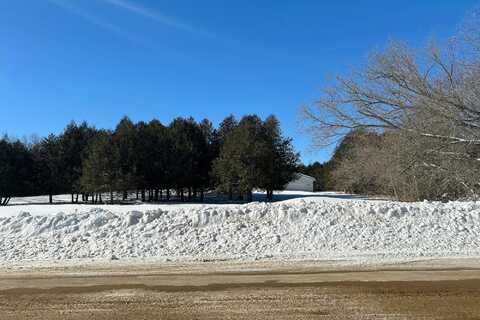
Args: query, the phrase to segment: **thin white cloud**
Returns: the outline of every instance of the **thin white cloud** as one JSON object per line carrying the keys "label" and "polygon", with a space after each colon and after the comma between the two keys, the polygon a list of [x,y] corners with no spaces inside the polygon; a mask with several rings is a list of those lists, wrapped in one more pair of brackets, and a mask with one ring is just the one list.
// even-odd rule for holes
{"label": "thin white cloud", "polygon": [[186,23],[182,22],[177,19],[173,18],[156,11],[142,7],[131,2],[126,0],[102,0],[111,5],[128,11],[135,14],[152,20],[158,23],[174,28],[188,32],[205,36],[215,38],[215,36],[205,31],[193,26]]}
{"label": "thin white cloud", "polygon": [[138,37],[131,33],[123,29],[116,25],[106,21],[88,12],[77,6],[73,6],[69,1],[55,0],[46,0],[49,2],[71,13],[76,15],[93,24],[97,26],[112,32],[131,41],[136,42],[141,42]]}

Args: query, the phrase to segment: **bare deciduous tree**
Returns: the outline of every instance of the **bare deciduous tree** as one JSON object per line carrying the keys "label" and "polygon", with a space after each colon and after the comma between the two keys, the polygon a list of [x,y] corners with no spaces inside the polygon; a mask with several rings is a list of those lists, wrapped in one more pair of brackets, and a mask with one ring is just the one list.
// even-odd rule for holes
{"label": "bare deciduous tree", "polygon": [[[372,54],[366,66],[346,77],[337,77],[334,85],[325,91],[323,97],[312,106],[303,108],[302,112],[308,129],[312,135],[316,145],[321,146],[336,142],[348,132],[361,128],[375,131],[385,135],[385,141],[395,137],[396,143],[402,143],[403,152],[391,152],[384,156],[390,158],[390,165],[397,164],[395,177],[396,181],[389,184],[391,188],[398,187],[398,182],[401,178],[408,176],[405,183],[415,185],[418,194],[407,198],[439,198],[442,192],[448,198],[459,196],[463,193],[477,194],[480,160],[480,54],[480,24],[477,19],[471,20],[443,54],[434,44],[422,53],[415,52],[402,43],[392,42],[385,51]],[[425,192],[428,188],[437,190],[431,194]],[[397,159],[391,159],[394,154],[398,155]]]}

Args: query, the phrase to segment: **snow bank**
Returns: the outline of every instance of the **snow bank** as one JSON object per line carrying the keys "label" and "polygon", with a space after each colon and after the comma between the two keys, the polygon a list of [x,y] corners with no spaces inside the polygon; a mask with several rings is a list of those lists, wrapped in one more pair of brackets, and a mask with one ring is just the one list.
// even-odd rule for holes
{"label": "snow bank", "polygon": [[[247,259],[270,258],[336,259],[340,258],[377,260],[386,259],[406,259],[424,256],[440,257],[453,256],[480,256],[480,204],[472,202],[431,203],[402,203],[382,201],[344,200],[321,198],[306,198],[274,203],[257,203],[222,206],[217,205],[167,206],[150,210],[146,207],[138,206],[116,211],[114,207],[95,208],[86,206],[79,206],[76,213],[52,213],[60,211],[63,206],[42,206],[42,213],[26,212],[0,218],[0,262],[16,262],[24,260],[55,260],[93,258],[148,258],[169,259]],[[43,214],[46,209],[52,210],[51,214]]]}

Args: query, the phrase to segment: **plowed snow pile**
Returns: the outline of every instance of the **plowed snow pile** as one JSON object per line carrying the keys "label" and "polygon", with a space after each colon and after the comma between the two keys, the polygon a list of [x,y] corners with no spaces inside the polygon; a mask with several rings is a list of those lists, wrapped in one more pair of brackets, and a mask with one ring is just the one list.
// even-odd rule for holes
{"label": "plowed snow pile", "polygon": [[24,212],[14,216],[0,218],[0,261],[47,260],[82,258],[115,258],[202,259],[226,258],[230,259],[295,258],[334,259],[340,258],[376,260],[383,259],[408,259],[421,256],[480,256],[480,204],[469,202],[434,203],[428,202],[410,204],[383,201],[347,200],[319,198],[305,198],[270,204],[256,203],[244,205],[217,206],[211,205],[184,207],[173,206],[168,209],[122,212],[109,211],[104,208],[80,207],[79,212],[67,214],[61,213],[61,206],[52,206],[50,215]]}

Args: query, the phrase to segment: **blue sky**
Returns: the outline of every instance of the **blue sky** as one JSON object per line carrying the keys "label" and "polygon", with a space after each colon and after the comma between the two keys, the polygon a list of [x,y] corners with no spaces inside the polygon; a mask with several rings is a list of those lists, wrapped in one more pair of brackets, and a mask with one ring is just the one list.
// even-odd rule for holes
{"label": "blue sky", "polygon": [[192,116],[197,119],[209,118],[216,124],[231,113],[237,116],[254,113],[264,116],[272,113],[279,116],[284,134],[292,137],[305,162],[328,159],[332,150],[309,151],[309,138],[298,130],[298,107],[315,101],[330,76],[348,71],[362,63],[372,49],[383,47],[389,39],[401,39],[413,46],[422,46],[430,39],[445,39],[456,31],[464,16],[476,5],[478,1],[458,0],[390,1],[244,0],[0,0],[0,132],[19,137],[34,134],[58,133],[71,120],[80,121],[85,120],[98,127],[112,128],[124,114],[136,121],[157,118],[166,123],[176,116]]}

